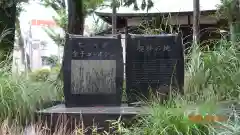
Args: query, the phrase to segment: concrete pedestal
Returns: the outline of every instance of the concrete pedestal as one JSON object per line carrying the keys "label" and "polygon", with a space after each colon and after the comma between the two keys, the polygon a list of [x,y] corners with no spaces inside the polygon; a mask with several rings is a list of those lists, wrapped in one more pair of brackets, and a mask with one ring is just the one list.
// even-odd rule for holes
{"label": "concrete pedestal", "polygon": [[[121,117],[122,120],[129,120],[140,114],[145,115],[149,114],[148,107],[130,107],[125,104],[121,106],[111,107],[78,107],[66,108],[64,104],[60,104],[55,106],[42,110],[36,112],[36,118],[42,122],[45,122],[50,129],[54,131],[54,129],[59,128],[59,126],[66,126],[68,130],[73,130],[77,127],[76,126],[80,128],[84,127],[86,130],[86,128],[90,128],[94,126],[96,126],[98,130],[102,130],[109,131],[110,125],[108,121],[111,120],[117,120]],[[91,132],[90,130],[87,132]]]}

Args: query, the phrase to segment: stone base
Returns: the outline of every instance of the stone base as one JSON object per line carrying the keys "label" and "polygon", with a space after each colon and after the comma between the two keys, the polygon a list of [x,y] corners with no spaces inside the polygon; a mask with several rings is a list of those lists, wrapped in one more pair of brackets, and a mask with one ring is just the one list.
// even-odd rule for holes
{"label": "stone base", "polygon": [[66,130],[67,129],[72,131],[73,130],[78,126],[80,128],[84,128],[96,126],[100,130],[104,130],[108,131],[109,129],[109,120],[117,120],[120,118],[123,120],[130,120],[137,115],[141,114],[145,115],[149,113],[149,111],[148,107],[130,107],[125,104],[121,106],[111,107],[78,107],[66,108],[64,104],[61,104],[45,109],[36,112],[36,117],[38,121],[45,122],[50,129],[54,131],[55,128],[59,129],[59,126],[67,126]]}

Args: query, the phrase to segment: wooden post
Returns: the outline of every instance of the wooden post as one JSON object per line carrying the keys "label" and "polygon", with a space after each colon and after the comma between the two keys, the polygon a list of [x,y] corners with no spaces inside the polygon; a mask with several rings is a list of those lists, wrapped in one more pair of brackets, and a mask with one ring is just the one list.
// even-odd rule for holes
{"label": "wooden post", "polygon": [[117,32],[117,26],[115,25],[117,25],[116,21],[117,17],[116,13],[117,15],[116,10],[116,0],[112,0],[112,34],[116,34]]}
{"label": "wooden post", "polygon": [[199,0],[193,0],[193,42],[196,46],[198,44],[199,40],[199,26],[200,12],[200,5]]}

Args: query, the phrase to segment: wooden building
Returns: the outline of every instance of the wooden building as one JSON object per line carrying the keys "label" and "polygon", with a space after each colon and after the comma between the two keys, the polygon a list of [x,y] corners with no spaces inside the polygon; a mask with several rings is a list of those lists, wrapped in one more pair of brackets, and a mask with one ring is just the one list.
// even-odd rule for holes
{"label": "wooden building", "polygon": [[[121,33],[128,31],[128,33],[142,34],[146,32],[145,30],[154,25],[155,28],[159,30],[154,33],[166,33],[177,32],[181,31],[183,35],[184,39],[184,43],[192,42],[192,35],[193,13],[193,0],[155,0],[154,5],[155,6],[148,11],[144,10],[134,10],[133,6],[127,7],[120,6],[117,10],[117,24],[118,32]],[[220,0],[200,0],[200,8],[201,12],[200,19],[200,40],[205,41],[209,39],[216,39],[221,38],[220,29],[226,29],[227,25],[227,21],[217,18],[215,14],[217,10],[217,6],[221,4]],[[106,22],[111,24],[112,20],[112,10],[109,6],[96,11],[96,14]],[[105,34],[111,34],[111,29],[108,30],[101,33],[97,33],[98,35]],[[139,0],[139,7],[141,7],[141,1],[143,0]]]}

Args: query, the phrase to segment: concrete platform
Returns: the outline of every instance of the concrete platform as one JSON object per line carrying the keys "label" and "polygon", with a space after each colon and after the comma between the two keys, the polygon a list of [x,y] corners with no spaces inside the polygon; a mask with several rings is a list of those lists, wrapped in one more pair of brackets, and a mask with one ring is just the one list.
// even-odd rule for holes
{"label": "concrete platform", "polygon": [[66,108],[64,104],[60,104],[49,108],[37,111],[37,113],[56,113],[60,114],[61,113],[78,114],[117,114],[121,115],[144,114],[148,112],[148,110],[147,112],[148,107],[130,107],[126,104],[121,105],[123,106],[117,107],[82,107],[76,107]]}
{"label": "concrete platform", "polygon": [[36,113],[36,117],[37,121],[45,122],[49,128],[53,130],[58,127],[62,124],[66,126],[67,124],[68,129],[72,131],[76,126],[85,127],[92,127],[93,125],[97,126],[99,130],[109,129],[110,126],[108,121],[111,120],[117,120],[121,117],[122,121],[126,120],[131,121],[131,119],[140,114],[144,115],[148,115],[149,113],[149,108],[147,107],[130,107],[126,105],[128,104],[122,104],[122,106],[117,107],[78,107],[66,108],[64,104],[59,104],[57,105],[52,107],[37,111]]}

